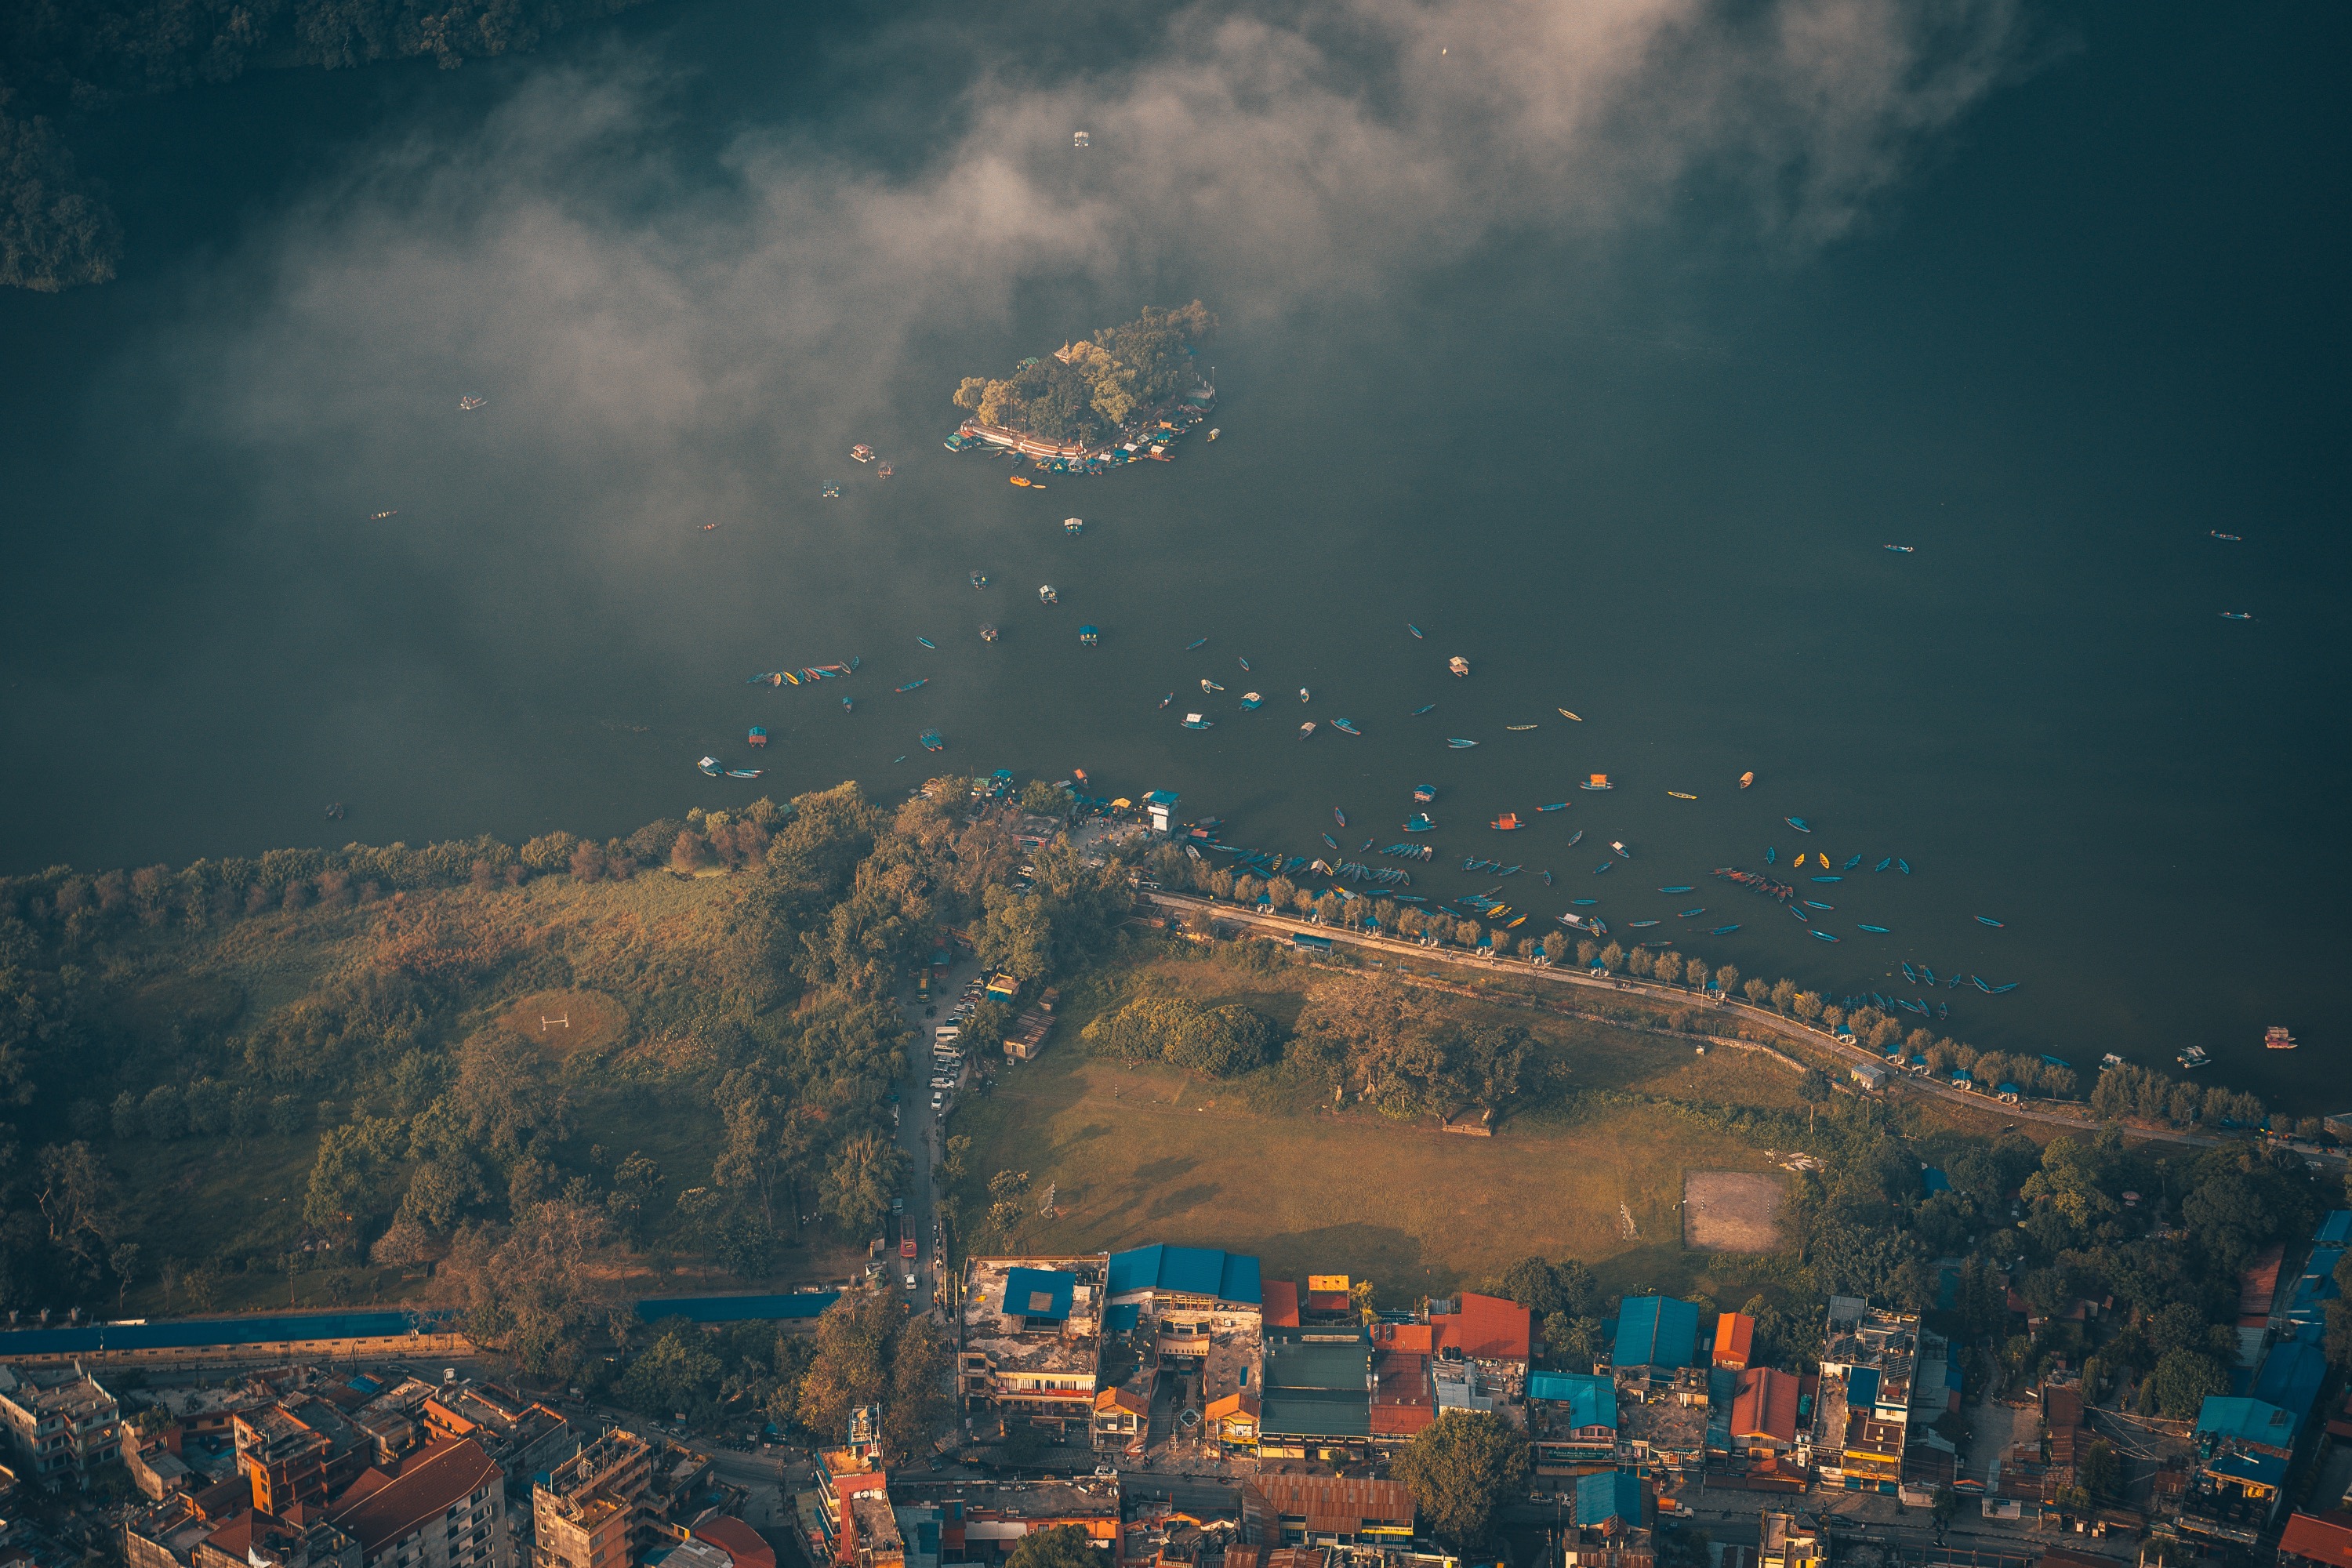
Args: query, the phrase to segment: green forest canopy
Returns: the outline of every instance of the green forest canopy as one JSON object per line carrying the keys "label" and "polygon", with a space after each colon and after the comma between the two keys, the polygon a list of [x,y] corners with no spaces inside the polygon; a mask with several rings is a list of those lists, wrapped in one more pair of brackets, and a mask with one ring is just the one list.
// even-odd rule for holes
{"label": "green forest canopy", "polygon": [[1121,427],[1138,415],[1161,406],[1186,390],[1194,377],[1186,350],[1215,329],[1216,318],[1198,300],[1175,310],[1146,308],[1136,321],[1099,331],[1050,356],[1026,361],[1008,378],[963,377],[952,401],[984,424],[1013,429],[1056,443],[1091,442],[1098,429]]}
{"label": "green forest canopy", "polygon": [[350,68],[383,60],[429,56],[444,67],[532,46],[569,23],[620,12],[635,0],[30,0],[0,6],[0,284],[47,292],[112,279],[121,249],[121,230],[101,191],[78,166],[68,128],[74,119],[152,92],[235,79],[250,65]]}

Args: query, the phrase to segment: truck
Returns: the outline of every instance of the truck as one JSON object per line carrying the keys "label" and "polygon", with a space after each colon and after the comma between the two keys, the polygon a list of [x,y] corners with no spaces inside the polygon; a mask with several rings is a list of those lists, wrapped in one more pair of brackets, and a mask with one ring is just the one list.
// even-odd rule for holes
{"label": "truck", "polygon": [[899,1253],[902,1258],[912,1259],[918,1257],[918,1240],[911,1215],[901,1214],[899,1217]]}

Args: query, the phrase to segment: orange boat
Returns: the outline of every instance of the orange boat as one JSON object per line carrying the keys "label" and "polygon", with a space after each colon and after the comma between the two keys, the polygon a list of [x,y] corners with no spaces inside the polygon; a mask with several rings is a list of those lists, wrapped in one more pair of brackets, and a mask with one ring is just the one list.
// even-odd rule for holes
{"label": "orange boat", "polygon": [[1502,831],[1516,831],[1528,825],[1514,813],[1507,812],[1490,823],[1490,828]]}
{"label": "orange boat", "polygon": [[1755,775],[1752,771],[1743,773],[1738,781],[1738,787],[1744,790],[1751,785],[1754,781]]}

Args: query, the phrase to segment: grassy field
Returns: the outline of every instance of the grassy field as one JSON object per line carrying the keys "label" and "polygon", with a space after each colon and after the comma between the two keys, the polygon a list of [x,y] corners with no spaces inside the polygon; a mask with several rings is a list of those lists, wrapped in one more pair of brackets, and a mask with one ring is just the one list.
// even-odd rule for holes
{"label": "grassy field", "polygon": [[[1682,1247],[1678,1207],[1687,1170],[1768,1171],[1766,1154],[1664,1106],[1617,1103],[1586,1113],[1549,1109],[1507,1118],[1494,1139],[1443,1133],[1433,1126],[1319,1107],[1305,1087],[1272,1072],[1222,1085],[1157,1067],[1130,1069],[1083,1055],[1080,1014],[1065,1022],[1044,1058],[1000,1074],[997,1089],[960,1108],[951,1131],[975,1139],[965,1166],[973,1191],[997,1170],[1027,1170],[1034,1191],[1056,1184],[1059,1218],[1031,1218],[1014,1237],[1021,1248],[1092,1250],[1167,1242],[1256,1254],[1271,1278],[1338,1271],[1373,1279],[1385,1301],[1474,1287],[1529,1253],[1586,1259],[1613,1292],[1645,1286],[1719,1296],[1736,1289],[1744,1263]],[[1793,1074],[1754,1057],[1717,1048],[1703,1057],[1672,1037],[1510,1010],[1507,1016],[1537,1032],[1544,1062],[1566,1062],[1576,1088],[1710,1103],[1796,1104]],[[1241,1001],[1288,1021],[1315,974],[1295,969],[1258,974],[1213,963],[1155,960],[1150,966],[1205,1004]]]}

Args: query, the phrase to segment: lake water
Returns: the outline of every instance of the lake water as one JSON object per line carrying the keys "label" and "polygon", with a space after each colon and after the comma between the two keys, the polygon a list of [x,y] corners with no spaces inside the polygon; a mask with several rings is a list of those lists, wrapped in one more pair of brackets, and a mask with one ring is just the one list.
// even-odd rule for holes
{"label": "lake water", "polygon": [[[698,436],[718,396],[618,359],[547,377],[431,342],[397,364],[287,365],[288,408],[256,426],[312,281],[268,260],[280,226],[331,224],[387,140],[423,123],[451,142],[499,136],[501,107],[549,69],[598,68],[622,40],[703,72],[666,133],[690,163],[763,121],[889,165],[916,163],[958,66],[943,44],[891,57],[856,31],[704,0],[488,67],[260,78],[125,113],[105,156],[136,241],[123,283],[58,299],[0,298],[0,514],[9,565],[0,590],[0,866],[174,862],[288,843],[626,829],[655,816],[857,779],[887,796],[941,769],[1089,775],[1106,795],[1171,787],[1235,842],[1305,854],[1396,842],[1413,784],[1437,785],[1438,858],[1413,879],[1433,900],[1496,884],[1452,868],[1473,854],[1524,865],[1504,895],[1544,918],[1587,896],[1621,936],[1741,926],[1682,950],[1836,993],[1896,989],[1898,959],[2020,988],[1944,991],[1954,1037],[2093,1064],[2108,1048],[2155,1066],[2198,1042],[2226,1078],[2306,1112],[2352,1107],[2333,991],[2345,936],[2345,293],[2347,103],[2330,76],[2352,18],[2077,5],[2052,23],[2041,68],[1990,94],[1843,241],[1802,255],[1714,238],[1696,216],[1598,245],[1519,231],[1443,258],[1379,298],[1304,295],[1213,340],[1222,439],[1108,478],[1014,489],[1002,463],[944,452],[951,384],[1156,300],[1221,299],[1213,248],[1125,263],[1123,294],[1040,268],[1005,318],[924,333],[866,384],[778,364]],[[1819,942],[1777,905],[1705,874],[1759,868],[1825,851]],[[642,405],[662,456],[563,429],[582,384]],[[704,752],[740,763],[750,724],[772,734],[757,786],[698,776]],[[776,691],[746,675],[856,657],[854,679]],[[846,438],[881,447],[895,479],[848,462]],[[2260,1049],[2273,1022],[2304,1040],[2292,1057]],[[1538,824],[1508,837],[1484,826],[1507,809]]]}

